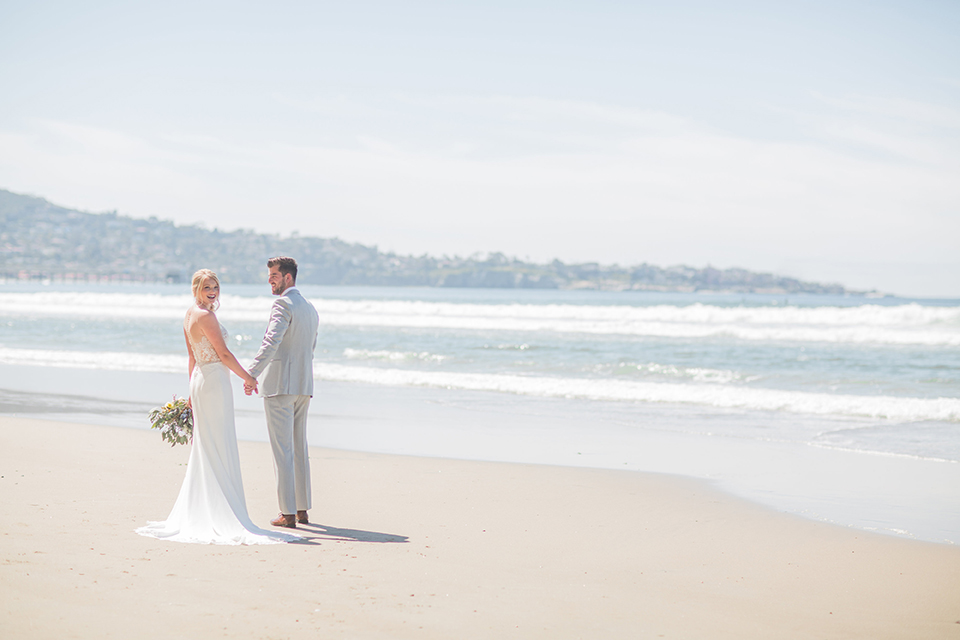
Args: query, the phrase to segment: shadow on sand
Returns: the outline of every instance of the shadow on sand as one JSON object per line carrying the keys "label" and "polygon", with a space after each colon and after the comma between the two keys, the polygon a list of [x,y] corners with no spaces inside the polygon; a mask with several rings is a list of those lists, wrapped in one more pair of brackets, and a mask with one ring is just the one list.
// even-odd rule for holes
{"label": "shadow on sand", "polygon": [[339,528],[322,524],[311,523],[307,524],[298,524],[297,531],[303,534],[307,534],[304,541],[308,544],[324,540],[350,541],[380,543],[407,543],[410,539],[406,536],[360,530]]}

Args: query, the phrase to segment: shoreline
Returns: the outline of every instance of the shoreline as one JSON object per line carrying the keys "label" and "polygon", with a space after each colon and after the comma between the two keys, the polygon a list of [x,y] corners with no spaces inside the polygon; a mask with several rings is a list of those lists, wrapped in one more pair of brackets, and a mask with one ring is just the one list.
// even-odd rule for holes
{"label": "shoreline", "polygon": [[[0,571],[0,630],[10,636],[99,638],[142,637],[235,637],[450,638],[702,637],[721,638],[954,638],[960,616],[960,548],[873,534],[779,513],[733,497],[695,479],[638,472],[394,456],[311,447],[315,501],[305,543],[251,547],[180,544],[138,536],[133,530],[148,520],[162,519],[174,503],[190,447],[169,448],[150,431],[0,417],[0,485],[7,507],[0,519],[3,565]],[[248,509],[260,527],[277,511],[269,444],[241,440],[240,451]]]}
{"label": "shoreline", "polygon": [[[755,413],[707,411],[694,407],[668,406],[520,396],[487,392],[321,381],[311,407],[308,440],[314,445],[352,451],[456,459],[664,473],[708,481],[720,490],[775,510],[798,514],[816,521],[834,523],[906,538],[949,544],[960,542],[960,513],[954,509],[960,497],[960,464],[855,452],[783,442],[731,438],[706,432],[736,430],[748,419],[754,433],[761,434],[768,420],[784,420],[784,416]],[[38,418],[149,431],[148,410],[168,400],[172,392],[186,393],[186,374],[91,370],[0,364],[0,416]],[[261,399],[244,395],[234,380],[238,439],[262,442],[267,439]]]}

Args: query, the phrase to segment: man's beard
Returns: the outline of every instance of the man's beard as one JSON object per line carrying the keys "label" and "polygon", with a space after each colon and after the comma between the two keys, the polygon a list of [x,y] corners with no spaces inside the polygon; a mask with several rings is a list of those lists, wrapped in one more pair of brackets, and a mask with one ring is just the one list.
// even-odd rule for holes
{"label": "man's beard", "polygon": [[280,295],[285,291],[287,287],[285,282],[281,281],[272,285],[272,293],[275,295]]}

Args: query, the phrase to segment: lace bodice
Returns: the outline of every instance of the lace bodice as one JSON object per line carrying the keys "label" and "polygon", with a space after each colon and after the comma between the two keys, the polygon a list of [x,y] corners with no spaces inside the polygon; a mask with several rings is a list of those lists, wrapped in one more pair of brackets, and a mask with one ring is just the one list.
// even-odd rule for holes
{"label": "lace bodice", "polygon": [[[188,332],[190,343],[198,366],[214,362],[220,362],[221,360],[206,335],[202,335],[199,341],[195,341],[192,335]],[[224,326],[220,324],[220,332],[226,342],[229,335]]]}

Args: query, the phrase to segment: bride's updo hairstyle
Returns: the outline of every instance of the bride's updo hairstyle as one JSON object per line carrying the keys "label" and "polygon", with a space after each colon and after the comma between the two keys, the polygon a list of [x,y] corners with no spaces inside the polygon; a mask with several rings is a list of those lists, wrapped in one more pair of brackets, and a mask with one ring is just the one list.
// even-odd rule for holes
{"label": "bride's updo hairstyle", "polygon": [[200,269],[192,276],[192,292],[196,302],[201,307],[214,311],[219,307],[219,297],[214,308],[210,308],[201,298],[202,288],[207,280],[212,280],[219,288],[220,284],[217,274],[208,269]]}

